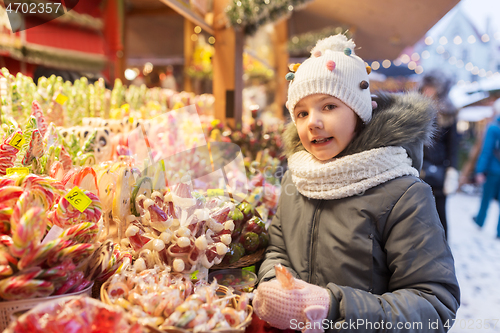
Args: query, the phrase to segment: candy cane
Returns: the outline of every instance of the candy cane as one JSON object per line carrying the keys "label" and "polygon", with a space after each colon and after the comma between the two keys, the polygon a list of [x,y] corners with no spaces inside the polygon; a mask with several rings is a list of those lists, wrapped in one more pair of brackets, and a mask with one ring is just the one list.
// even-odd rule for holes
{"label": "candy cane", "polygon": [[4,143],[0,145],[0,176],[6,175],[6,169],[13,167],[16,159],[17,154],[20,150],[13,146],[9,144],[12,140],[16,134],[22,135],[22,131],[18,131],[11,134],[4,142]]}

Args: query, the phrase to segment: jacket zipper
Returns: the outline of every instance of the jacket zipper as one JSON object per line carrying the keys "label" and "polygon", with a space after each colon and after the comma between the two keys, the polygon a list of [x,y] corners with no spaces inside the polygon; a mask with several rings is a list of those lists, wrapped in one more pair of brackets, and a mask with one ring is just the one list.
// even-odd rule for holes
{"label": "jacket zipper", "polygon": [[315,266],[314,262],[316,251],[316,242],[318,235],[318,230],[316,222],[316,214],[321,203],[321,201],[319,201],[315,208],[314,213],[312,219],[312,235],[310,245],[309,266],[309,277],[308,282],[314,284],[313,277],[315,273]]}

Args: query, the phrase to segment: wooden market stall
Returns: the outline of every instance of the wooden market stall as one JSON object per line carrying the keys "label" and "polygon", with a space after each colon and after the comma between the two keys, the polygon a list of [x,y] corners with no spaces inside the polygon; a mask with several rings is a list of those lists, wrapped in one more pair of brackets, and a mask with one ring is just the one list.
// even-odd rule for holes
{"label": "wooden market stall", "polygon": [[[70,7],[60,6],[58,12],[26,14],[13,12],[12,10],[6,11],[6,7],[10,2],[1,3],[2,25],[0,29],[0,37],[1,67],[7,67],[13,73],[20,72],[26,75],[34,76],[41,69],[44,74],[57,73],[68,71],[76,77],[83,76],[100,76],[104,74],[109,82],[121,72],[121,68],[117,67],[120,57],[121,45],[119,37],[119,0],[91,0],[68,3]],[[31,0],[32,4],[49,4],[43,0]]]}

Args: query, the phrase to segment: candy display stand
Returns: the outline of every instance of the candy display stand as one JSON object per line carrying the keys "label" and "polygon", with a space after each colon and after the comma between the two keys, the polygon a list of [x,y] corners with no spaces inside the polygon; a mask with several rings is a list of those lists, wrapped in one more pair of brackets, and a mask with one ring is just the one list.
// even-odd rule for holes
{"label": "candy display stand", "polygon": [[[246,328],[252,323],[253,308],[251,305],[247,305],[247,315],[244,321],[235,327],[226,328],[222,329],[214,329],[209,332],[216,333],[244,333]],[[148,325],[144,327],[146,327],[150,332],[157,333],[193,333],[193,329],[186,329],[175,327],[169,327],[165,329],[161,330]],[[113,303],[108,296],[107,289],[109,285],[109,280],[102,285],[101,290],[101,301],[106,304],[113,305]],[[219,285],[217,291],[217,295],[222,298],[231,294],[230,290],[225,286]],[[227,306],[231,307],[236,308],[240,295],[235,295],[234,297],[227,301],[228,302]],[[210,333],[201,331],[199,333]]]}
{"label": "candy display stand", "polygon": [[12,301],[0,301],[0,332],[2,332],[9,326],[10,322],[15,320],[14,314],[20,312],[31,309],[40,304],[60,298],[64,297],[73,296],[84,295],[91,296],[93,283],[81,291],[73,293],[46,297]]}

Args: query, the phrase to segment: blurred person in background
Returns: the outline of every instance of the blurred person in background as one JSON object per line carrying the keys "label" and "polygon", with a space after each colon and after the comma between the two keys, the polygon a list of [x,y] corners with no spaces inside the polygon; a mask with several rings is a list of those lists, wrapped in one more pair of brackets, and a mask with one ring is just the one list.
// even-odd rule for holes
{"label": "blurred person in background", "polygon": [[170,89],[175,91],[179,91],[177,89],[177,85],[176,80],[173,74],[173,67],[172,65],[168,65],[165,74],[161,74],[161,87],[165,89]]}
{"label": "blurred person in background", "polygon": [[446,205],[447,195],[455,192],[458,188],[458,174],[457,170],[458,156],[458,136],[456,126],[458,111],[451,101],[448,96],[453,81],[445,74],[439,70],[435,70],[424,76],[420,85],[419,90],[423,95],[430,97],[435,101],[438,112],[437,119],[437,123],[434,144],[424,147],[424,155],[423,164],[421,172],[421,178],[431,186],[435,198],[437,210],[446,235],[448,235],[448,226],[446,212]]}
{"label": "blurred person in background", "polygon": [[[480,208],[477,216],[473,217],[474,222],[480,227],[484,225],[489,205],[491,200],[500,198],[500,99],[497,99],[493,105],[494,115],[492,120],[487,128],[482,147],[476,166],[476,180],[479,184],[483,184],[483,190]],[[500,239],[500,217],[497,229],[497,239]]]}

